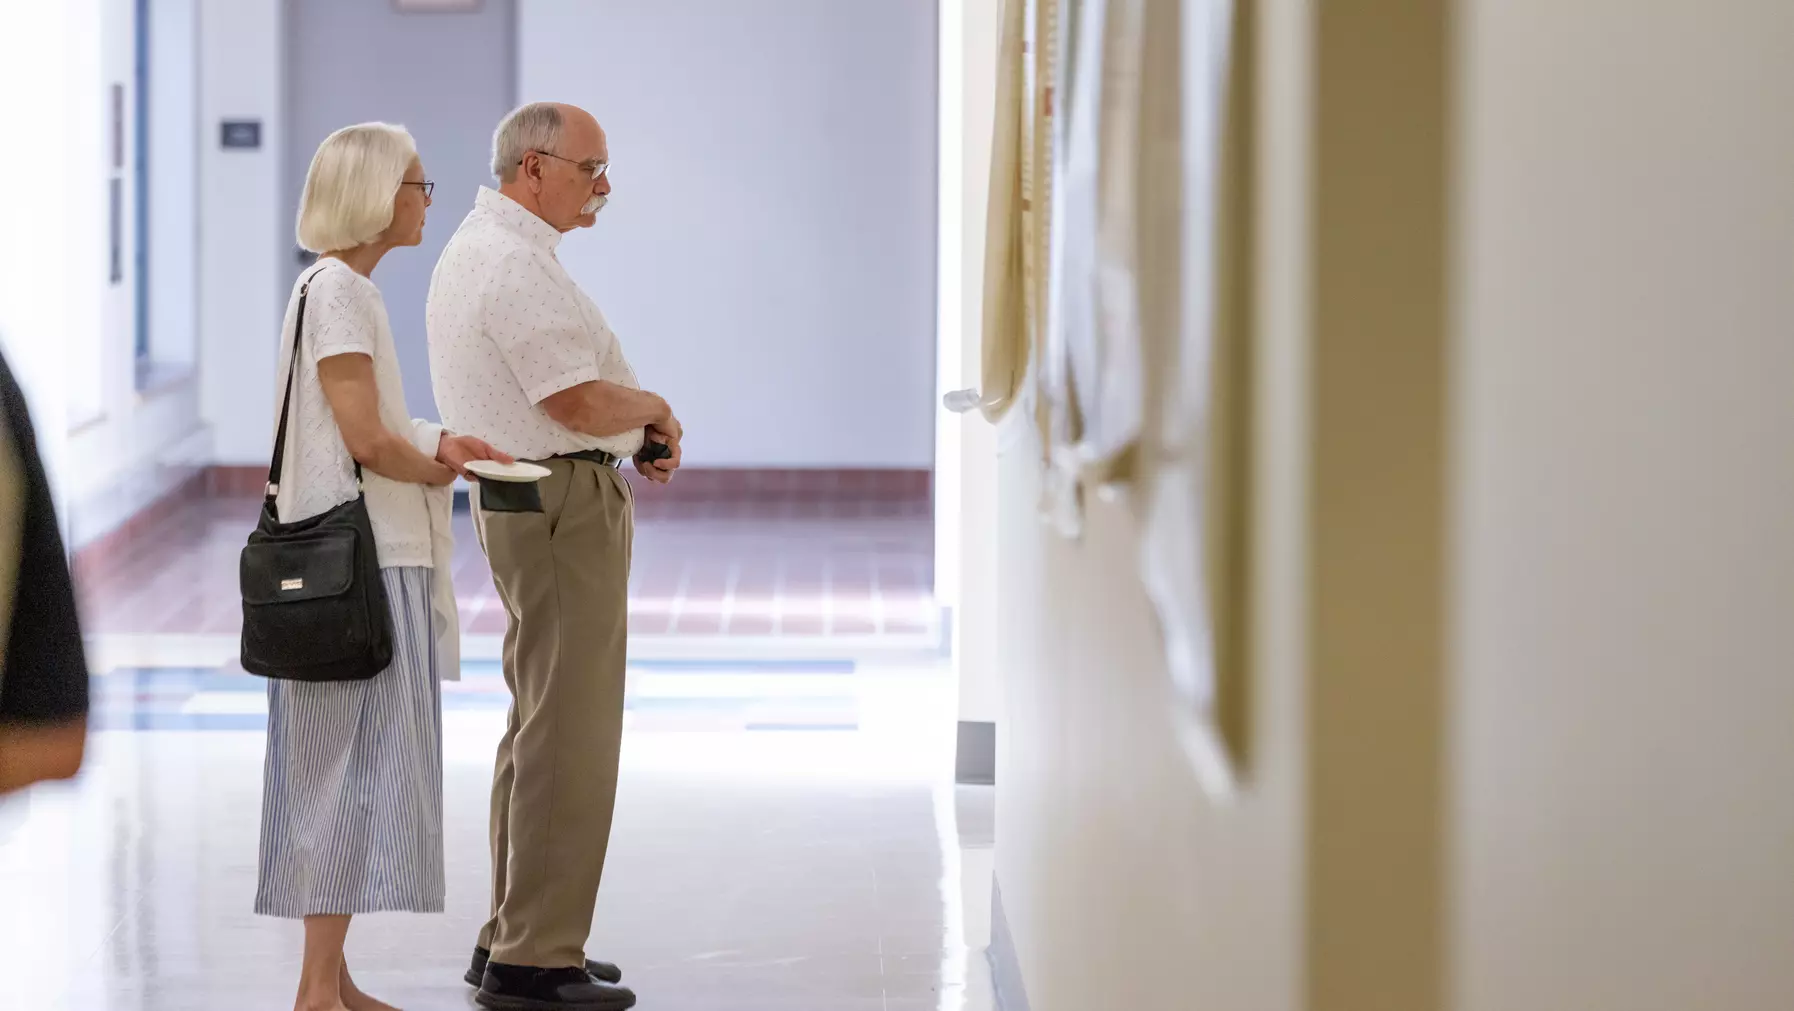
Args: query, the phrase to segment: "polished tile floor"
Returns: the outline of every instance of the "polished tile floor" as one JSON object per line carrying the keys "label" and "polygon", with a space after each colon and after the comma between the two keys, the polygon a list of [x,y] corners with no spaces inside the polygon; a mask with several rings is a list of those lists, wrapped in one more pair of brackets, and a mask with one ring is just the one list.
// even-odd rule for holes
{"label": "polished tile floor", "polygon": [[[765,660],[643,663],[634,668],[616,832],[590,951],[623,964],[647,1011],[985,1011],[992,1005],[982,949],[987,942],[992,799],[988,792],[951,786],[952,682],[937,666],[884,667],[846,658],[805,663]],[[234,1011],[290,1008],[300,949],[298,925],[252,916],[263,738],[261,685],[242,675],[214,670],[120,670],[97,678],[95,731],[88,766],[79,781],[0,801],[0,944],[10,967],[0,983],[0,1008],[84,1011]],[[350,960],[362,987],[407,1009],[471,1008],[459,976],[484,910],[486,789],[505,704],[492,671],[473,663],[445,697],[446,835],[450,903],[445,916],[365,916],[350,933]]]}
{"label": "polished tile floor", "polygon": [[[791,496],[639,503],[630,596],[630,625],[634,636],[741,639],[939,642],[940,627],[933,595],[933,535],[925,496],[802,498]],[[100,635],[187,637],[231,645],[241,623],[235,576],[238,553],[256,518],[260,500],[251,498],[198,499],[95,566],[84,566],[80,589],[88,632]],[[464,634],[472,639],[470,655],[494,655],[506,619],[465,510],[457,513],[454,576]]]}

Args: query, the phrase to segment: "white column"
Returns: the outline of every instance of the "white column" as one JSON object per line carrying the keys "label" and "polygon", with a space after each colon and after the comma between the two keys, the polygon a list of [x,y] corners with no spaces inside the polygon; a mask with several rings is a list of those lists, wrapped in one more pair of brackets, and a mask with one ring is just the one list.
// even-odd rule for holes
{"label": "white column", "polygon": [[[269,448],[278,329],[291,262],[280,254],[291,247],[291,211],[280,206],[283,67],[282,6],[278,0],[202,0],[200,9],[199,140],[199,347],[202,419],[215,431],[216,462],[232,465],[265,465]],[[220,146],[220,123],[225,120],[253,120],[261,122],[261,148],[225,150]]]}
{"label": "white column", "polygon": [[105,242],[104,103],[100,79],[101,35],[97,0],[66,0],[58,4],[14,3],[0,6],[0,136],[8,137],[16,156],[0,160],[0,213],[5,241],[0,242],[0,345],[30,404],[39,445],[61,507],[69,422],[68,349],[92,345],[100,323],[98,303],[106,282]]}

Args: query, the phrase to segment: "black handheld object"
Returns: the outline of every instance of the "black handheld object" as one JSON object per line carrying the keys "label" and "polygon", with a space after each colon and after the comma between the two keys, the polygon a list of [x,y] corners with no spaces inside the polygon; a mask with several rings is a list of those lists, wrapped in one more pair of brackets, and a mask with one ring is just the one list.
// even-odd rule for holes
{"label": "black handheld object", "polygon": [[651,439],[647,439],[637,457],[641,462],[650,463],[673,456],[672,450],[669,444]]}

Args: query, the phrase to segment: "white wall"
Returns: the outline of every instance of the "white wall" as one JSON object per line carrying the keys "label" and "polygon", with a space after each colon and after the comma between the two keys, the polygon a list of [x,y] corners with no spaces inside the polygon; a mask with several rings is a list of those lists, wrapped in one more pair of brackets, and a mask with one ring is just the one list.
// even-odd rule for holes
{"label": "white wall", "polygon": [[[1168,699],[1147,606],[1130,565],[1136,527],[1126,511],[1096,502],[1081,544],[1045,535],[1024,511],[1036,472],[1027,456],[1003,455],[1004,571],[1022,595],[1001,605],[1013,650],[1001,751],[997,873],[1034,1007],[1341,1009],[1780,1011],[1794,1005],[1794,676],[1794,396],[1794,283],[1794,133],[1787,129],[1794,8],[1733,4],[1722,18],[1695,4],[1500,2],[1320,5],[1260,3],[1263,137],[1257,169],[1257,396],[1252,564],[1251,764],[1239,796],[1218,804],[1198,791],[1160,722]],[[1453,9],[1462,14],[1454,41],[1439,31]],[[1415,87],[1442,72],[1455,87]]]}
{"label": "white wall", "polygon": [[[135,129],[131,121],[133,4],[128,0],[72,0],[67,4],[9,6],[0,11],[0,132],[60,153],[59,171],[46,173],[29,160],[11,159],[0,165],[0,191],[8,194],[0,253],[0,342],[30,401],[38,442],[49,466],[69,547],[78,549],[203,465],[210,452],[206,434],[198,422],[191,383],[141,397],[133,387],[135,196],[130,168]],[[123,280],[109,281],[107,186],[112,177],[123,180]],[[110,85],[126,84],[125,166],[115,170],[112,162]]]}
{"label": "white wall", "polygon": [[[214,463],[265,467],[269,454],[279,322],[291,284],[299,272],[292,229],[299,191],[314,147],[330,129],[371,118],[398,121],[413,129],[438,189],[424,248],[396,253],[380,270],[405,368],[407,392],[413,415],[435,416],[421,322],[423,297],[436,252],[458,224],[484,175],[490,133],[510,102],[511,57],[505,5],[491,3],[481,15],[402,15],[389,6],[359,3],[309,4],[291,12],[281,0],[199,0],[198,221],[200,402],[204,418],[214,432]],[[226,151],[219,146],[220,121],[257,118],[262,124],[262,149]],[[323,54],[301,66],[288,66],[293,54],[317,53],[328,44],[349,68],[326,71]]]}
{"label": "white wall", "polygon": [[151,287],[149,294],[151,356],[159,365],[190,367],[195,363],[198,327],[197,308],[198,206],[199,104],[198,0],[152,0],[151,7],[151,45],[149,221]]}
{"label": "white wall", "polygon": [[[391,4],[349,0],[287,0],[284,45],[287,120],[281,207],[295,214],[312,157],[325,136],[346,125],[374,120],[404,124],[416,140],[428,177],[438,184],[420,247],[395,251],[382,262],[374,277],[382,292],[393,331],[411,417],[439,418],[432,390],[424,312],[430,278],[440,253],[470,207],[480,185],[490,183],[491,137],[498,122],[514,106],[515,70],[514,8],[505,0],[490,0],[474,13],[406,13]],[[299,272],[291,229],[276,237],[289,278]]]}
{"label": "white wall", "polygon": [[[66,119],[58,128],[70,151],[69,174],[60,182],[73,188],[62,213],[57,241],[66,243],[68,312],[62,345],[64,372],[62,376],[63,416],[57,421],[59,439],[75,427],[93,422],[105,415],[107,396],[104,361],[104,336],[110,321],[108,242],[108,180],[114,176],[124,176],[128,169],[113,170],[109,117],[111,96],[108,87],[116,71],[116,55],[105,23],[119,15],[107,0],[76,0],[61,9],[71,34],[64,46],[69,58],[64,70]],[[39,38],[48,44],[34,52],[35,57],[54,51],[55,41]],[[73,199],[73,191],[91,194],[88,199]],[[129,188],[126,176],[124,195],[128,214]],[[33,37],[22,33],[20,41]]]}
{"label": "white wall", "polygon": [[101,211],[105,193],[95,117],[102,104],[99,82],[100,48],[98,2],[73,0],[62,4],[8,4],[0,7],[0,136],[31,139],[42,150],[63,152],[66,169],[48,173],[37,160],[15,157],[0,159],[0,189],[5,213],[0,214],[0,346],[27,397],[42,451],[59,497],[67,471],[67,395],[65,363],[70,343],[91,341],[98,328],[97,290],[104,282],[104,217]]}
{"label": "white wall", "polygon": [[[77,200],[64,214],[71,235],[80,236],[81,258],[91,265],[74,289],[84,302],[79,311],[92,321],[78,328],[66,355],[65,380],[69,406],[68,453],[81,464],[67,471],[65,520],[73,547],[86,545],[195,474],[211,457],[210,433],[199,419],[197,379],[179,368],[191,361],[194,341],[193,190],[192,147],[193,12],[187,0],[165,0],[152,6],[151,121],[150,125],[152,340],[168,366],[153,385],[138,390],[135,353],[136,293],[142,280],[135,257],[137,239],[135,29],[133,0],[97,0],[92,44],[98,59],[86,69],[95,103],[77,110],[74,123],[95,192],[104,193],[107,179],[124,181],[122,281],[109,283],[105,205]],[[124,167],[112,168],[110,90],[114,82],[125,85]]]}
{"label": "white wall", "polygon": [[592,110],[610,135],[615,198],[592,233],[571,235],[560,256],[608,314],[645,386],[667,395],[688,429],[687,463],[694,466],[803,466],[930,467],[934,456],[936,5],[908,0],[769,0],[749,5],[724,0],[520,0],[519,99],[569,101]]}
{"label": "white wall", "polygon": [[[201,413],[214,430],[216,463],[266,466],[270,448],[276,351],[280,316],[292,275],[291,261],[278,256],[280,234],[291,234],[292,218],[280,210],[281,84],[282,65],[280,0],[200,0],[200,285],[199,290]],[[218,127],[223,119],[260,119],[263,147],[254,151],[220,149]]]}
{"label": "white wall", "polygon": [[1794,1001],[1794,521],[1794,135],[1788,115],[1794,96],[1794,7],[1784,3],[1705,4],[1477,0],[1464,6],[1464,147],[1460,431],[1457,745],[1456,1007],[1464,1011],[1578,1011],[1582,1009],[1782,1011]]}

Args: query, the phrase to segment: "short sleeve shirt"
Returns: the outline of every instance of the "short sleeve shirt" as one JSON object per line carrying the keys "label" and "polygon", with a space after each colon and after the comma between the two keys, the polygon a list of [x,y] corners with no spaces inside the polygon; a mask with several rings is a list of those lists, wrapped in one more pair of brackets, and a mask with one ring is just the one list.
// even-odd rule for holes
{"label": "short sleeve shirt", "polygon": [[475,206],[447,245],[432,277],[426,315],[435,398],[445,425],[459,433],[475,436],[520,459],[538,460],[577,451],[601,450],[623,458],[637,453],[645,436],[641,429],[605,437],[594,437],[568,429],[552,419],[540,404],[551,395],[585,382],[606,381],[636,390],[640,387],[618,339],[595,304],[574,281],[555,256],[561,234],[518,203],[490,188],[481,188]]}
{"label": "short sleeve shirt", "polygon": [[[316,515],[357,496],[354,465],[320,381],[317,362],[336,355],[361,354],[372,358],[380,417],[385,426],[434,458],[441,427],[409,419],[396,350],[382,296],[374,283],[338,259],[325,258],[297,278],[284,319],[275,400],[276,415],[286,390],[292,338],[301,289],[310,283],[297,380],[293,388],[287,443],[277,501],[280,519],[285,523]],[[381,567],[432,567],[431,530],[424,486],[389,479],[364,469],[362,480]]]}

